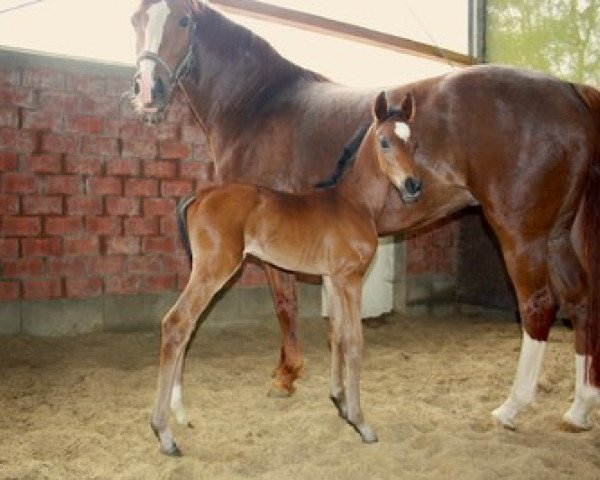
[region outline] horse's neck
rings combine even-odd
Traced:
[[[355,205],[369,212],[370,216],[375,220],[380,216],[383,210],[388,192],[391,185],[389,180],[381,170],[377,162],[377,158],[372,139],[369,131],[356,154],[356,159],[354,165],[348,169],[336,187],[336,194],[344,198]]]
[[[220,128],[225,123],[229,129],[236,123],[242,123],[251,118],[281,97],[280,93],[301,79],[326,80],[319,75],[296,65],[280,56],[265,40],[243,27],[232,22],[208,6],[199,17],[197,26],[196,51],[197,77],[190,81],[185,82],[186,89],[190,89],[191,97],[196,99],[196,114],[209,130]]]

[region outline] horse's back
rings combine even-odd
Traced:
[[[431,153],[434,158],[449,154],[456,171],[462,171],[465,184],[480,202],[485,202],[494,196],[508,206],[525,205],[532,192],[554,191],[556,196],[568,197],[573,194],[573,187],[584,174],[590,154],[597,137],[595,123],[577,89],[571,84],[545,74],[499,66],[478,66],[442,78],[436,88],[430,92],[429,112],[443,140],[428,142],[436,148],[445,147],[447,151]],[[546,216],[559,213],[548,211]]]

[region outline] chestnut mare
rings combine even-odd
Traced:
[[[285,269],[323,276],[330,306],[331,372],[330,396],[340,415],[350,423],[367,443],[377,442],[377,436],[363,418],[359,398],[359,372],[362,361],[363,340],[360,314],[362,279],[375,253],[377,242],[376,219],[380,216],[392,183],[406,203],[414,202],[421,192],[420,182],[416,179],[411,146],[418,140],[409,143],[411,122],[415,111],[411,94],[407,95],[399,108],[393,104],[389,109],[385,93],[381,92],[373,106],[374,119],[356,155],[355,164],[335,187],[304,194],[286,193],[248,184],[231,184],[204,188],[183,201],[179,209],[180,219],[192,265],[191,276],[182,294],[162,321],[162,336],[157,397],[151,424],[160,442],[162,452],[172,455],[181,455],[168,426],[169,409],[176,377],[188,342],[198,320],[213,297],[236,272],[247,255],[253,255],[261,260]],[[185,411],[180,403],[174,405],[175,416],[185,419]],[[342,362],[347,373],[347,387],[344,393]],[[396,99],[395,91],[390,93],[391,98]]]
[[[533,402],[546,342],[559,305],[569,312],[575,331],[575,393],[573,403],[562,419],[564,428],[578,430],[591,429],[590,412],[600,398],[600,92],[588,86],[568,83],[543,74],[495,66],[477,66],[439,77],[415,82],[396,91],[397,96],[411,91],[420,110],[410,129],[416,138],[414,157],[424,184],[423,199],[408,206],[391,192],[375,225],[379,234],[389,234],[424,225],[469,205],[480,205],[500,244],[517,297],[523,329],[522,349],[513,386],[505,403],[492,413],[501,424],[514,429],[518,412]],[[216,166],[218,182],[248,182],[290,192],[306,191],[333,169],[335,160],[356,128],[368,123],[370,102],[377,92],[356,91],[336,84],[281,57],[264,40],[231,21],[206,4],[193,0],[142,0],[132,19],[137,36],[138,68],[131,97],[134,108],[146,121],[159,122],[174,90],[180,86],[206,133]],[[276,385],[289,392],[302,364],[296,333],[297,304],[293,274],[266,266],[282,331],[282,345]],[[179,373],[172,401],[181,402],[181,379]]]

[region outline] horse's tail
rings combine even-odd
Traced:
[[[589,109],[595,120],[596,128],[596,135],[594,148],[588,167],[588,172],[584,187],[583,200],[583,217],[582,225],[583,255],[588,267],[588,306],[587,319],[584,332],[586,345],[586,351],[590,356],[585,358],[591,360],[591,366],[588,380],[594,385],[600,387],[600,91],[586,85],[578,85],[577,89],[587,104]]]
[[[191,265],[192,259],[192,254],[191,247],[187,225],[187,220],[186,211],[188,207],[196,198],[195,193],[191,193],[181,199],[177,205],[176,212],[180,236],[183,245]]]

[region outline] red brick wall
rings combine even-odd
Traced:
[[[0,301],[96,296],[106,294],[129,294],[181,289],[188,277],[188,266],[179,243],[173,208],[179,198],[211,178],[213,166],[208,157],[203,135],[194,122],[190,110],[181,102],[170,107],[166,122],[152,127],[143,125],[121,99],[122,93],[129,88],[132,70],[107,68],[82,62],[33,57],[13,53],[11,62],[0,59]],[[408,274],[454,273],[457,229],[452,224],[409,239],[408,246]],[[261,266],[249,263],[239,282],[250,285],[266,283]]]
[[[204,140],[185,105],[178,104],[171,108],[166,122],[156,127],[145,126],[134,117],[129,106],[121,102],[121,95],[129,86],[129,72],[118,75],[12,65],[4,65],[0,63],[0,301],[77,297],[172,290],[181,287],[187,279],[188,267],[178,242],[174,210],[177,199],[211,177],[212,166],[206,154]]]
[[[441,220],[424,229],[411,233],[407,237],[407,275],[436,275],[440,274],[451,275],[456,275],[457,269],[459,226],[459,219],[454,218]]]

